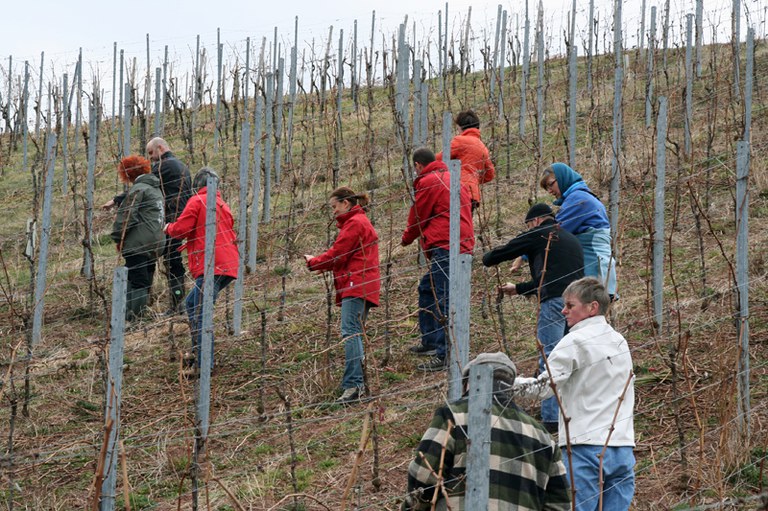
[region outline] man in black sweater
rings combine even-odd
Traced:
[[[483,257],[483,265],[490,266],[524,257],[528,260],[531,276],[531,280],[515,284],[507,283],[500,287],[500,291],[511,296],[518,295],[536,298],[540,305],[537,328],[537,336],[544,348],[544,352],[547,356],[565,334],[566,325],[562,310],[564,305],[562,297],[562,293],[571,282],[583,277],[584,260],[581,244],[575,236],[559,227],[549,206],[538,202],[530,208],[525,218],[525,223],[528,230],[520,234],[504,245],[488,252]],[[549,431],[556,432],[558,427],[558,416],[559,412],[556,399],[552,397],[542,402],[542,421]],[[545,369],[544,360],[540,358],[539,365],[540,372]]]
[[[166,141],[162,138],[157,137],[152,139],[147,143],[146,150],[148,156],[152,163],[151,173],[160,179],[160,188],[164,197],[164,207],[165,223],[171,223],[176,221],[183,211],[187,202],[192,195],[191,177],[187,166],[175,157]],[[171,297],[171,305],[169,313],[174,314],[182,312],[183,301],[185,294],[185,270],[182,256],[179,249],[183,242],[166,236],[166,244],[163,253],[163,258],[168,280],[168,286]],[[107,209],[120,204],[125,197],[125,193],[121,193],[101,207]],[[155,271],[154,263],[149,270],[151,278]]]

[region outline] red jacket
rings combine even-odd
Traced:
[[[426,250],[437,247],[449,250],[450,202],[450,174],[445,163],[441,161],[435,161],[424,167],[419,175],[414,181],[415,201],[410,210],[408,220],[408,225],[402,236],[402,245],[408,245],[420,236],[422,249]],[[471,205],[469,192],[466,186],[462,185],[460,196],[460,253],[472,253],[475,241],[474,237]]]
[[[328,251],[311,259],[306,264],[311,271],[332,271],[334,276],[334,284],[336,292],[336,304],[340,306],[342,298],[351,297],[363,298],[374,306],[379,306],[380,286],[379,255],[378,250],[378,235],[361,206],[354,206],[347,212],[337,216],[337,225],[339,232],[335,241]]]
[[[480,138],[480,130],[476,128],[468,128],[451,140],[451,159],[461,160],[461,182],[469,188],[472,200],[480,202],[481,198],[480,185],[490,181],[495,177],[495,168],[490,158],[489,151]],[[436,159],[442,161],[442,151],[436,155]]]
[[[182,250],[186,248],[190,273],[195,278],[204,275],[206,203],[206,187],[202,187],[187,203],[182,213],[176,222],[169,224],[166,231],[168,235],[174,238],[187,240],[186,244],[182,246]],[[238,277],[239,255],[233,218],[229,207],[222,199],[217,190],[216,205],[216,233],[214,274],[234,277]]]

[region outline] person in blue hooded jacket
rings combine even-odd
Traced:
[[[580,174],[564,163],[554,163],[543,170],[540,182],[541,187],[555,197],[554,204],[560,207],[555,218],[562,228],[574,234],[579,240],[583,248],[585,276],[593,276],[604,282],[612,299],[617,299],[617,283],[615,262],[612,256],[610,226],[605,206],[589,188]]]

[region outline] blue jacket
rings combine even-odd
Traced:
[[[562,196],[553,202],[560,207],[555,218],[562,228],[574,234],[579,234],[591,229],[610,229],[606,208],[602,203],[590,190],[580,174],[564,163],[554,163],[552,167]]]

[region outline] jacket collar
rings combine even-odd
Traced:
[[[480,132],[479,128],[467,128],[461,132],[459,136],[469,136],[474,137],[479,139],[480,137]]]
[[[365,212],[359,205],[355,205],[348,211],[336,217],[337,225],[339,228],[347,221],[354,216],[361,214],[365,214]]]
[[[604,315],[599,315],[587,318],[581,321],[569,329],[571,332],[576,331],[593,325],[606,324],[608,323]]]
[[[197,191],[196,195],[200,195],[204,197],[208,196],[207,195],[207,186],[204,186]],[[220,190],[217,189],[216,194],[217,198],[219,198],[221,194]]]

